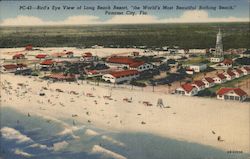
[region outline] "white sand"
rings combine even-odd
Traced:
[[[2,100],[1,105],[4,107],[10,107],[26,114],[44,116],[59,120],[64,119],[71,119],[75,121],[77,127],[79,123],[93,125],[99,128],[120,132],[141,132],[150,133],[164,137],[168,137],[180,140],[208,145],[225,150],[237,150],[245,152],[249,152],[249,113],[250,108],[249,103],[243,103],[202,98],[170,95],[166,95],[162,93],[144,92],[138,90],[134,90],[115,88],[111,89],[106,87],[96,86],[86,84],[66,83],[55,83],[47,85],[47,81],[37,80],[33,77],[31,78],[6,74],[1,74],[1,87],[7,87],[1,93]],[[162,108],[156,107],[157,99],[162,98],[165,105],[172,107],[170,108]],[[46,95],[42,97],[37,95],[43,86],[49,88],[43,91]],[[142,101],[148,101],[154,105],[149,107],[142,104]],[[132,103],[125,102],[122,98],[132,98]],[[105,99],[103,97],[111,94],[113,100]],[[23,83],[29,85],[22,88],[16,84]],[[71,90],[79,93],[79,95],[69,94]],[[92,93],[95,97],[87,97],[86,93]],[[218,136],[221,136],[223,142],[216,141]],[[54,91],[59,88],[65,92],[62,93]],[[11,84],[6,84],[7,80]],[[212,134],[213,130],[216,134]]]

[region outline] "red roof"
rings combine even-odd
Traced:
[[[40,58],[38,59],[44,58],[48,55],[45,54],[40,54],[36,55],[36,58]]]
[[[42,65],[51,65],[55,62],[52,60],[45,60],[40,63]]]
[[[223,95],[231,91],[232,91],[236,94],[240,96],[248,95],[247,94],[247,93],[241,89],[239,88],[220,88],[217,93],[217,95]]]
[[[202,80],[196,80],[198,81],[194,81],[193,84],[197,85],[199,87],[205,86],[204,82],[200,81]]]
[[[25,48],[25,50],[32,50],[33,48],[33,46],[31,45],[27,45]]]
[[[226,70],[228,71],[226,73],[230,76],[232,77],[236,75],[230,70]]]
[[[18,66],[14,64],[7,64],[2,66],[4,67],[4,68],[8,70],[9,69],[14,69],[18,68]]]
[[[71,51],[66,52],[67,56],[69,54],[75,54]]]
[[[224,74],[220,73],[221,74],[217,74],[218,77],[223,80],[224,79],[226,79],[226,76]]]
[[[226,59],[222,62],[226,65],[230,65],[233,64],[233,61],[230,59]]]
[[[144,62],[142,61],[137,61],[139,62],[135,62],[129,65],[131,67],[136,68],[144,64]]]
[[[189,92],[193,90],[194,86],[190,83],[185,83],[187,84],[182,84],[181,87],[187,92]]]
[[[88,52],[84,53],[83,57],[92,57],[92,53]]]
[[[205,80],[210,83],[214,83],[214,80],[210,77],[205,77]]]
[[[144,64],[146,62],[134,60],[133,58],[127,57],[120,57],[114,56],[109,58],[108,57],[107,62],[112,63],[125,64],[130,66],[131,67],[135,68],[140,66]]]
[[[140,73],[136,70],[124,70],[122,71],[114,72],[110,73],[112,76],[118,78],[122,76],[136,75]]]
[[[235,71],[239,74],[243,74],[243,71],[239,69],[235,69]]]
[[[135,60],[131,58],[127,57],[118,57],[114,56],[109,58],[108,57],[107,62],[114,63],[125,64],[129,65],[135,62]]]
[[[250,71],[250,67],[242,67],[249,72]]]
[[[19,53],[21,54],[16,54],[12,57],[14,58],[18,58],[23,57],[26,55]]]

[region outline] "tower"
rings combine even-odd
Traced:
[[[220,62],[224,60],[223,48],[222,39],[222,34],[220,28],[218,34],[217,32],[216,40],[215,53],[214,51],[213,57],[210,58],[210,61],[216,63]]]
[[[215,57],[223,57],[223,49],[222,38],[222,34],[220,28],[218,34],[217,32],[216,42]]]

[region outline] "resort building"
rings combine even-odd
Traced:
[[[208,88],[213,87],[215,84],[214,80],[212,80],[214,79],[210,77],[206,77],[202,79],[202,83],[203,81],[205,83],[205,87]]]
[[[225,59],[221,64],[220,62],[220,66],[226,68],[231,68],[233,65],[233,61],[230,59]]]
[[[246,100],[248,95],[247,94],[246,92],[239,88],[222,88],[218,90],[217,95],[217,99],[228,100],[242,101]]]
[[[93,62],[97,60],[97,57],[92,55],[92,53],[88,52],[84,53],[80,58],[80,61],[83,62]]]
[[[201,72],[207,69],[207,65],[205,64],[201,64],[203,63],[199,64],[191,65],[189,67],[190,70],[194,70],[194,72]]]
[[[153,65],[152,64],[146,63],[142,61],[134,60],[133,58],[127,57],[120,57],[115,56],[108,58],[106,61],[107,65],[112,68],[112,67],[114,68],[115,67],[119,68],[135,70],[139,71],[139,72],[148,70],[153,69]]]
[[[25,55],[20,53],[19,54],[15,54],[12,58],[13,60],[20,59],[25,59]]]
[[[196,80],[198,81],[194,81],[192,85],[196,87],[198,90],[199,91],[206,89],[205,88],[205,83],[200,80]]]
[[[47,69],[52,68],[55,63],[56,62],[50,59],[47,60],[45,60],[40,63],[40,68],[43,69]]]
[[[250,74],[250,68],[248,67],[243,67],[239,69],[242,70],[243,74],[246,75]]]
[[[182,84],[181,87],[180,87],[175,90],[175,94],[177,94],[189,96],[193,96],[197,94],[198,94],[198,89],[190,83],[185,83],[187,84]]]
[[[244,72],[240,69],[237,68],[237,69],[232,70],[232,71],[235,75],[236,78],[240,78],[240,77],[244,76]]]
[[[214,82],[217,84],[225,83],[227,80],[226,76],[224,74],[220,73],[221,74],[217,74],[217,76],[213,78]]]
[[[232,80],[236,78],[236,76],[234,72],[231,71],[233,70],[227,70],[227,71],[223,73],[226,77],[228,81]]]
[[[122,70],[124,71],[113,72],[106,74],[103,75],[102,78],[104,80],[111,83],[121,83],[127,81],[131,81],[131,80],[136,78],[139,77],[139,72],[136,70]]]
[[[27,65],[23,64],[4,64],[6,65],[2,65],[1,68],[1,72],[4,73],[13,73],[17,71],[18,70],[22,70],[27,69]]]

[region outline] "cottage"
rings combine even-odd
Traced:
[[[225,100],[229,100],[242,101],[246,100],[247,96],[248,96],[246,92],[239,88],[220,88],[217,93],[217,99]]]
[[[106,74],[105,73],[102,77],[102,79],[108,82],[115,83],[119,83],[127,81],[131,81],[131,80],[136,78],[139,77],[139,72],[136,70],[122,70],[124,71],[113,72]]]
[[[74,53],[72,51],[68,51],[67,53],[66,51],[66,56],[69,58],[73,58],[74,57]]]
[[[21,59],[25,59],[25,55],[20,53],[19,54],[15,54],[12,58],[14,60]]]
[[[233,66],[233,61],[230,59],[226,59],[221,63],[220,64],[221,67],[230,68]]]
[[[191,96],[193,96],[197,94],[198,94],[198,89],[190,83],[185,83],[187,84],[182,84],[181,87],[177,88],[175,91],[176,94]]]
[[[212,80],[214,79],[210,77],[206,77],[202,79],[202,83],[203,81],[205,83],[205,87],[208,88],[213,87],[215,84],[214,80]]]
[[[223,73],[226,77],[228,81],[235,79],[236,77],[235,73],[230,70],[227,70],[227,71]]]
[[[235,75],[236,78],[239,78],[243,76],[244,74],[244,72],[240,69],[237,68],[237,69],[232,70],[232,71]]]
[[[33,46],[31,45],[27,45],[25,48],[26,51],[30,51],[33,50]]]
[[[92,53],[88,52],[87,52],[83,54],[81,58],[80,56],[80,61],[83,62],[92,62],[98,59],[97,58],[97,57],[92,55]]]
[[[199,91],[206,89],[205,88],[205,83],[200,80],[195,80],[197,81],[194,81],[192,85],[196,87],[198,90]]]
[[[225,83],[227,80],[226,76],[224,74],[220,73],[218,74],[217,75],[217,76],[213,78],[214,82],[217,84]]]
[[[129,69],[134,70],[136,70],[140,72],[143,71],[153,69],[153,65],[148,63],[144,63],[143,61],[139,61],[137,62],[132,63],[129,65]]]
[[[43,70],[47,70],[53,67],[55,63],[56,62],[50,59],[47,60],[45,60],[40,63],[40,68]]]
[[[243,74],[246,75],[250,74],[250,68],[248,67],[243,67],[239,69],[242,70]]]
[[[196,65],[191,65],[190,64],[189,69],[194,70],[194,72],[201,72],[207,69],[207,65],[205,64],[194,64]]]
[[[6,73],[13,73],[17,71],[18,70],[22,70],[27,69],[27,65],[23,64],[4,64],[6,65],[2,65],[1,68],[1,72]]]

